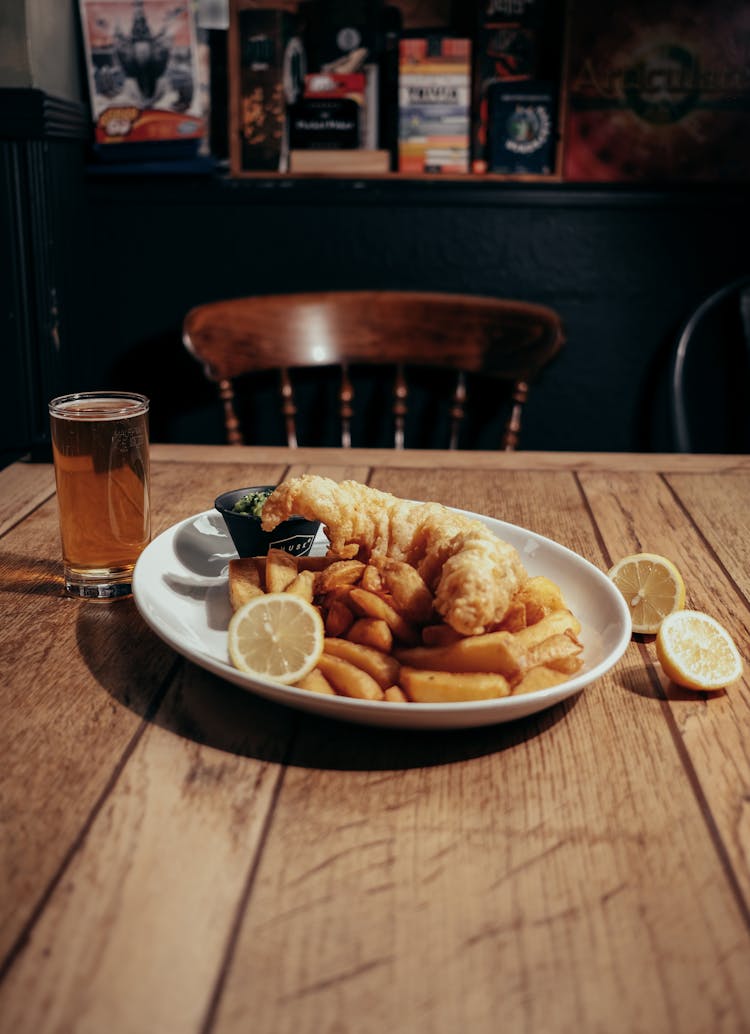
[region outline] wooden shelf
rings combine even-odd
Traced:
[[[316,174],[251,173],[236,178],[223,172],[199,175],[162,168],[158,173],[137,168],[88,166],[86,187],[91,197],[138,203],[139,198],[157,199],[160,204],[238,205],[275,204],[358,206],[375,205],[514,208],[520,207],[643,208],[654,206],[688,209],[695,204],[722,209],[733,206],[745,212],[750,205],[750,191],[744,183],[570,183],[548,176],[533,178],[467,174],[459,177],[391,174],[379,175],[336,176]]]
[[[504,174],[486,173],[480,174],[464,173],[460,174],[440,173],[405,173],[400,171],[384,173],[377,172],[337,173],[332,171],[295,173],[275,173],[248,171],[232,174],[236,180],[271,179],[306,179],[349,180],[353,179],[389,182],[399,181],[412,183],[431,182],[440,184],[453,183],[507,183],[511,184],[520,183],[559,184],[563,182],[562,177],[554,174]]]

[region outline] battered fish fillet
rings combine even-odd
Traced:
[[[361,558],[382,557],[405,561],[417,569],[435,596],[435,608],[447,623],[463,635],[480,634],[503,619],[512,597],[527,576],[517,551],[507,543],[498,538],[481,522],[458,514],[437,503],[413,503],[353,481],[336,482],[327,478],[311,475],[292,479],[281,484],[265,502],[262,513],[262,527],[268,531],[293,514],[324,523],[333,553],[340,553],[348,544],[358,544]]]

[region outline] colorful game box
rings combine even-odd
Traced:
[[[540,30],[543,23],[544,5],[543,0],[479,0],[473,63],[472,170],[478,174],[489,170],[489,91],[497,83],[515,83],[541,75],[539,67]]]
[[[233,173],[260,171],[288,172],[289,139],[288,110],[301,96],[306,68],[306,53],[300,34],[300,24],[296,11],[282,8],[264,8],[246,5],[246,0],[233,0],[230,10],[231,14],[229,43],[230,93],[230,165]]]
[[[200,92],[200,72],[195,22],[192,5],[184,0],[79,0],[96,144],[138,144],[198,140],[206,134],[205,104]]]
[[[289,110],[290,149],[351,149],[363,145],[364,120],[362,116],[365,102],[366,78],[364,73],[341,74],[325,72],[306,75],[303,96]]]
[[[468,173],[469,165],[471,83],[471,45],[468,39],[428,37],[401,39],[399,53],[399,171],[422,173]]]
[[[488,90],[489,130],[488,171],[501,174],[525,174],[548,175],[554,171],[556,144],[556,91],[551,83],[531,81],[520,83],[493,83]]]

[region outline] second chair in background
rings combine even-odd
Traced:
[[[523,407],[532,381],[561,348],[565,340],[560,319],[552,309],[531,303],[468,295],[393,291],[339,291],[236,298],[197,306],[187,314],[183,328],[183,343],[202,365],[207,378],[216,384],[223,404],[227,440],[232,444],[245,443],[235,402],[235,380],[260,371],[277,370],[288,446],[297,447],[296,406],[291,370],[313,367],[340,367],[338,399],[342,446],[350,447],[354,397],[350,370],[354,365],[394,367],[393,400],[394,447],[403,449],[409,401],[408,366],[456,371],[450,402],[448,442],[434,444],[456,449],[467,406],[467,376],[479,374],[511,385],[511,408],[499,445],[509,451],[517,446]]]
[[[674,447],[678,452],[745,453],[750,449],[750,297],[750,275],[744,275],[720,287],[701,300],[680,329],[672,357],[670,383],[671,422]]]

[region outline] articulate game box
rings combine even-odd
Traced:
[[[647,6],[632,0],[610,7],[597,0],[570,0],[566,114],[564,136],[563,177],[570,181],[707,181],[747,179],[750,174],[750,4],[745,0],[652,0]]]
[[[471,83],[471,43],[466,39],[427,37],[402,39],[399,48],[399,124],[398,167],[401,172],[434,173],[467,173],[469,169]]]
[[[96,144],[134,144],[197,141],[206,133],[205,105],[201,93],[201,74],[195,24],[192,5],[171,0],[79,0]]]

